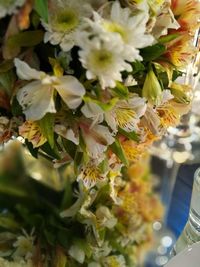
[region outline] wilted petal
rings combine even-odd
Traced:
[[[40,77],[47,75],[44,72],[38,71],[32,68],[26,63],[15,57],[14,62],[16,69],[18,77],[23,80],[38,80],[42,78]]]
[[[64,76],[60,78],[59,79],[59,84],[54,87],[58,92],[62,99],[70,109],[74,109],[78,107],[81,104],[83,95],[85,94],[85,89],[81,83],[74,77],[69,75],[70,76]]]
[[[27,120],[38,120],[42,118],[46,113],[55,113],[56,111],[53,98],[53,90],[51,86],[47,85],[42,85],[40,81],[34,81],[21,88],[17,94],[17,99],[22,107]]]

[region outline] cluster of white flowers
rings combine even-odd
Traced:
[[[0,18],[2,18],[6,16],[6,15],[10,15],[16,12],[17,8],[22,6],[25,2],[25,0],[0,0]]]
[[[55,8],[55,15],[53,10],[51,15],[50,13],[48,24],[43,22],[43,24],[47,31],[44,40],[45,42],[49,41],[54,45],[60,44],[61,48],[65,51],[68,51],[75,45],[81,48],[79,54],[80,60],[83,66],[87,71],[86,74],[88,79],[99,79],[102,89],[109,87],[115,87],[117,81],[122,81],[122,77],[121,72],[126,71],[130,72],[132,69],[131,65],[126,62],[131,62],[142,59],[139,53],[139,49],[152,44],[154,39],[151,35],[146,33],[146,25],[149,18],[148,11],[148,6],[146,2],[145,9],[138,11],[138,14],[134,14],[129,8],[122,8],[118,0],[112,3],[107,17],[101,15],[95,11],[92,12],[92,6],[87,2],[80,4],[81,1],[63,1],[59,7]]]

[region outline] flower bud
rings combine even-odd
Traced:
[[[162,91],[161,86],[153,70],[151,70],[147,73],[146,77],[142,91],[142,96],[146,98],[151,104],[159,105],[161,101],[162,95]]]

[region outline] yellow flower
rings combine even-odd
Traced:
[[[38,123],[36,122],[30,121],[26,121],[23,125],[19,127],[19,133],[22,137],[26,139],[30,142],[32,143],[34,148],[42,146],[47,140],[45,136],[42,133]]]

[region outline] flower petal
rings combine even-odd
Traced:
[[[81,103],[82,101],[82,97],[85,93],[85,89],[81,83],[74,77],[69,75],[70,76],[64,76],[59,79],[59,84],[55,86],[55,88],[58,92],[62,99],[70,109],[74,109],[78,107]]]
[[[17,99],[22,107],[27,120],[33,120],[33,121],[41,119],[47,112],[51,113],[55,113],[56,111],[53,98],[53,90],[51,86],[47,85],[42,85],[40,81],[34,81],[21,88],[17,94]]]
[[[18,77],[23,80],[40,80],[41,76],[47,75],[44,72],[38,71],[32,68],[26,63],[15,57],[14,62],[16,69]]]

